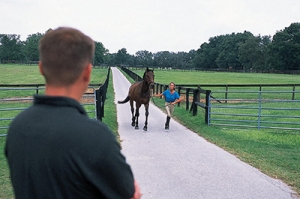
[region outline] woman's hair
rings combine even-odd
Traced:
[[[55,86],[65,86],[69,85],[73,83],[77,80],[84,69],[91,62],[93,58],[95,46],[93,40],[78,30],[72,28],[64,27],[60,27],[60,28],[53,30],[48,31],[42,38],[39,43],[39,51],[40,59],[42,66],[43,74],[46,80],[46,83]]]

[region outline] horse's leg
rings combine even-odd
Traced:
[[[145,125],[143,129],[145,131],[147,131],[148,120],[149,110],[149,103],[144,105],[145,107],[145,117],[146,115]]]
[[[133,100],[130,100],[131,111],[132,115],[132,121],[131,125],[134,126],[135,126],[135,120],[134,111]]]
[[[139,109],[141,105],[141,104],[136,102],[136,108],[135,119],[136,117],[135,129],[139,129],[138,124],[139,110]]]

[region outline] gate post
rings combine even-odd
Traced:
[[[163,85],[160,85],[160,93],[164,92],[163,91]],[[161,96],[160,98],[162,98]]]
[[[197,101],[198,89],[194,89],[193,92],[193,102],[192,106],[193,112],[193,116],[197,115],[197,106],[195,102]]]
[[[292,100],[296,99],[295,98],[295,85],[293,85]]]
[[[226,98],[225,103],[227,103],[228,95],[228,85],[226,85],[225,100]]]
[[[210,123],[210,98],[211,90],[206,90],[206,100],[205,115],[205,122],[208,126]]]
[[[101,87],[97,90],[96,91],[96,109],[97,119],[101,121],[102,121],[102,118],[104,114],[103,115],[104,110],[103,101],[102,99],[103,95],[103,90],[101,88],[103,87]]]
[[[36,85],[36,96],[39,92],[39,85]]]
[[[181,86],[178,87],[178,93],[180,97],[181,90]],[[180,102],[178,102],[178,107],[180,107]]]
[[[158,93],[159,84],[157,83],[155,83],[156,87],[155,90],[155,94],[159,94]]]
[[[189,96],[190,88],[186,88],[186,110],[189,110]]]

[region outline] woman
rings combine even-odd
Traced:
[[[164,96],[165,100],[165,104],[167,115],[167,117],[165,125],[165,129],[167,130],[169,129],[169,125],[170,119],[173,114],[174,110],[174,105],[182,100],[180,97],[180,95],[175,90],[175,84],[174,82],[170,82],[169,87],[169,89],[164,91],[164,92],[159,94],[155,94],[152,96],[159,97]]]

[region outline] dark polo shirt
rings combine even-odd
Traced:
[[[12,182],[16,198],[28,199],[31,198],[51,199],[66,198],[78,199],[87,198],[108,198],[119,199],[132,198],[134,191],[134,186],[133,175],[130,167],[126,162],[125,158],[120,152],[120,147],[113,134],[106,125],[99,121],[89,119],[83,107],[76,101],[72,99],[63,97],[52,97],[39,95],[35,97],[33,106],[28,109],[17,116],[11,124],[8,132],[5,152],[9,165]]]

